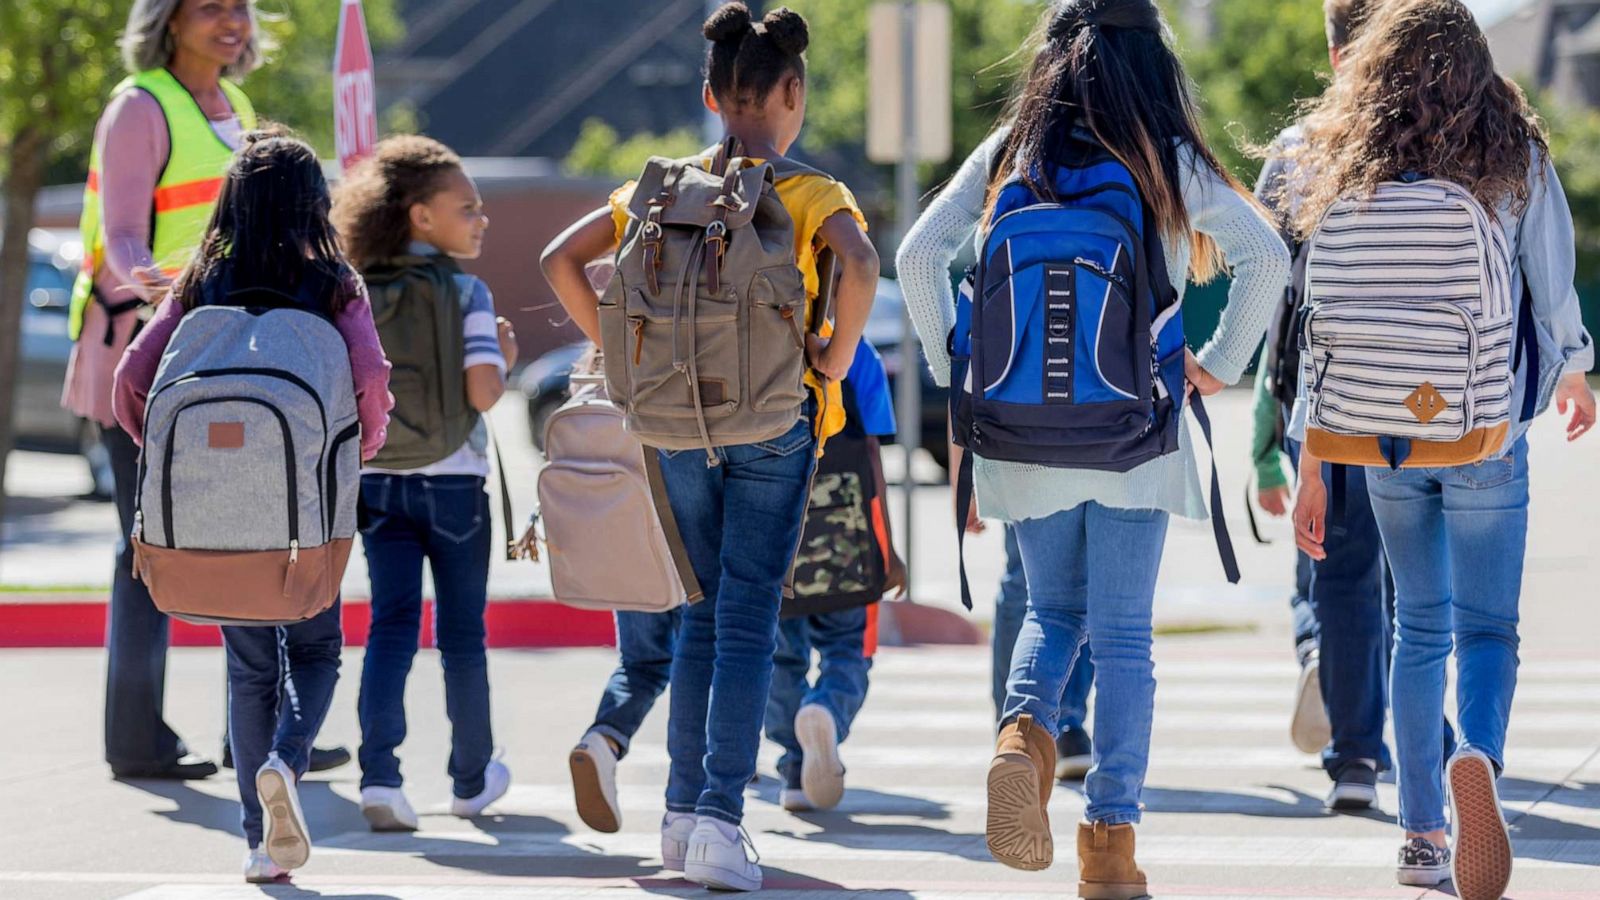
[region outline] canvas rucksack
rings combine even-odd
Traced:
[[[262,289],[216,293],[181,320],[165,352],[147,401],[134,532],[135,569],[161,611],[189,622],[235,625],[276,625],[304,621],[327,609],[337,597],[356,528],[360,462],[360,431],[347,346],[326,314],[330,281],[304,287],[295,298]]]
[[[715,466],[715,447],[771,440],[792,428],[804,404],[806,289],[795,258],[794,226],[775,189],[776,180],[816,171],[787,159],[756,165],[740,157],[737,141],[731,138],[718,149],[708,170],[701,156],[675,160],[652,157],[639,178],[629,203],[629,223],[616,257],[616,273],[603,296],[599,311],[609,396],[624,412],[630,431],[647,446],[677,450],[703,448]]]
[[[1500,451],[1509,430],[1513,377],[1512,342],[1518,311],[1514,308],[1509,245],[1498,221],[1462,186],[1433,178],[1383,182],[1369,199],[1343,198],[1330,208],[1309,240],[1306,281],[1307,307],[1301,334],[1302,372],[1309,400],[1306,449],[1329,462],[1397,468],[1452,466],[1482,461]],[[1526,291],[1522,303],[1524,347],[1537,368],[1537,348]],[[1531,419],[1533,393],[1530,389],[1522,415]]]
[[[545,430],[546,465],[538,476],[539,511],[521,546],[526,554],[537,558],[534,529],[542,518],[554,596],[558,602],[579,608],[661,613],[698,599],[702,596],[668,506],[656,451],[644,447],[626,428],[622,411],[607,398],[603,378],[596,371],[574,373],[572,398],[549,416]]]
[[[1000,190],[975,268],[961,289],[950,344],[952,364],[951,415],[954,441],[965,450],[957,481],[957,540],[964,539],[967,513],[971,506],[973,457],[1058,467],[1125,472],[1177,449],[1185,397],[1185,342],[1181,304],[1168,275],[1159,232],[1128,168],[1081,132],[1069,142],[1052,171],[1054,198],[1038,196],[1017,173],[1010,176]],[[1213,467],[1211,494],[1214,530],[1229,581],[1239,578],[1221,511],[1220,486]],[[1197,394],[1189,400],[1209,442],[1209,420]],[[963,602],[972,607],[963,564],[961,574]]]
[[[455,278],[462,270],[452,258],[441,255],[405,256],[384,261],[363,272],[381,344],[391,365],[390,388],[395,399],[385,445],[370,465],[395,471],[422,468],[452,455],[466,442],[480,417],[466,400],[464,365],[465,346],[461,294]]]

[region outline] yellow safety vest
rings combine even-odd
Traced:
[[[182,270],[203,239],[234,150],[223,142],[191,93],[166,69],[151,69],[130,77],[114,88],[113,97],[134,88],[148,93],[160,104],[169,130],[169,156],[152,198],[151,255],[164,274],[171,278]],[[103,148],[97,140],[92,150],[79,230],[85,247],[83,268],[73,291],[69,329],[73,340],[79,339],[87,306],[95,297],[95,280],[105,256],[102,201],[99,186]],[[255,129],[258,122],[252,105],[241,88],[224,78],[220,85],[245,132]],[[122,309],[107,308],[113,315],[137,307],[136,303]]]

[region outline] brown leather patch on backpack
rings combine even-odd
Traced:
[[[1441,393],[1429,382],[1424,382],[1404,400],[1407,409],[1423,424],[1427,424],[1448,408],[1448,403]]]
[[[227,450],[240,449],[244,447],[245,437],[244,422],[214,422],[209,424],[208,439],[208,446],[213,449],[222,449]]]

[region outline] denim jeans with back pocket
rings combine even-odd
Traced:
[[[770,441],[717,448],[718,466],[708,466],[704,450],[661,451],[667,495],[705,599],[684,609],[672,668],[668,746],[671,763],[665,800],[669,811],[695,813],[738,825],[742,819],[744,790],[754,773],[772,675],[782,589],[798,548],[815,453],[810,421],[801,420],[787,433]]]
[[[359,759],[362,770],[361,786],[400,787],[403,782],[396,750],[406,737],[405,683],[418,647],[422,610],[422,566],[427,560],[435,586],[434,630],[444,672],[446,710],[451,726],[451,751],[448,768],[456,798],[469,798],[481,792],[493,749],[484,625],[492,533],[483,477],[367,474],[361,478],[362,536],[372,587],[372,619],[362,671],[358,710],[362,734]]]
[[[1457,657],[1458,745],[1483,752],[1500,769],[1519,662],[1518,612],[1528,524],[1528,464],[1526,439],[1521,439],[1505,457],[1473,465],[1428,469],[1369,469],[1369,490],[1396,584],[1397,625],[1391,684],[1400,794],[1400,824],[1409,832],[1424,833],[1445,827],[1442,748],[1437,727],[1443,712],[1447,661],[1453,646]]]

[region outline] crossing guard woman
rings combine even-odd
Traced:
[[[232,82],[259,67],[262,51],[252,0],[135,0],[120,44],[130,76],[116,87],[95,133],[81,223],[86,258],[72,298],[70,329],[75,341],[62,400],[66,409],[97,423],[112,465],[121,531],[107,626],[106,760],[117,777],[200,778],[216,772],[213,762],[191,752],[165,721],[162,708],[168,631],[166,617],[156,610],[144,585],[132,578],[130,545],[139,449],[112,417],[113,371],[143,318],[198,245],[211,216],[224,174],[243,134],[256,128],[256,114],[242,89]]]

